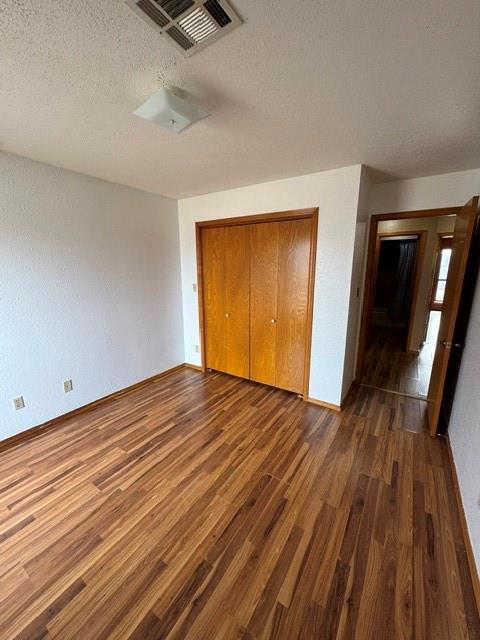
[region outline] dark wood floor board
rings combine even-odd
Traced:
[[[24,566],[33,558],[37,557],[45,551],[47,540],[55,541],[64,537],[69,537],[70,532],[88,518],[104,504],[108,501],[108,496],[103,496],[97,491],[90,491],[87,487],[85,491],[87,496],[78,496],[76,491],[71,492],[68,502],[62,499],[57,504],[54,512],[49,504],[41,516],[28,516],[19,522],[27,522],[28,524],[2,544],[2,550],[6,557],[4,567],[10,563],[16,563],[16,558],[21,557]]]
[[[342,640],[374,638],[455,640],[480,638],[480,625],[463,540],[446,443],[425,433],[424,401],[361,386],[351,394],[341,414],[302,401],[293,394],[214,372],[202,373],[184,368],[108,401],[0,454],[0,637],[6,640],[38,638],[75,639],[253,640],[327,638]],[[375,372],[392,376],[380,362]],[[418,375],[414,363],[409,363],[409,376]]]
[[[279,560],[281,552],[294,526],[294,518],[282,517],[286,507],[286,501],[282,496],[281,488],[275,499],[271,500],[264,512],[253,528],[252,533],[248,536],[248,540],[252,546],[252,552],[233,584],[225,608],[241,625],[246,626],[260,600],[266,584]]]
[[[439,319],[436,317],[431,321],[425,342],[419,352],[405,352],[403,344],[402,332],[395,328],[374,326],[372,342],[366,353],[362,382],[371,386],[423,398],[427,395],[436,344]]]

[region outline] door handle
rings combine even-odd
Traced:
[[[225,313],[225,317],[228,318],[230,317],[230,314],[229,313]]]
[[[443,340],[439,340],[438,343],[440,345],[447,349],[451,349],[452,347],[456,348],[460,348],[462,346],[461,343],[452,343],[451,341]]]
[[[273,324],[277,323],[276,322],[276,319],[273,319],[272,317],[271,322]]]

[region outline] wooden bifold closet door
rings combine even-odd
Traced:
[[[249,378],[249,313],[250,295],[249,272],[249,231],[247,226],[239,226],[204,228],[202,235],[203,277],[205,332],[205,357],[206,367],[241,377]]]
[[[311,218],[250,225],[250,272],[251,276],[250,299],[251,310],[250,325],[250,379],[298,393],[303,391],[307,326],[310,250]]]
[[[285,220],[202,228],[201,233],[205,367],[303,394],[307,340],[309,328],[309,300],[312,218],[298,218]]]

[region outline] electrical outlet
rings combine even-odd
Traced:
[[[195,346],[195,352],[198,353],[199,353],[199,346],[197,343]]]
[[[25,402],[23,396],[21,396],[14,399],[13,398],[13,403],[15,410],[23,409],[25,406]]]
[[[73,389],[73,383],[71,379],[67,380],[66,379],[63,383],[64,392],[67,393],[72,391]]]

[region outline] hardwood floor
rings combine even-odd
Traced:
[[[364,371],[362,383],[379,388],[425,398],[427,396],[437,339],[441,312],[433,310],[430,315],[430,319],[425,343],[419,353],[407,353],[402,350],[401,333],[392,329],[377,329],[374,341],[366,353]]]
[[[359,387],[341,414],[303,402],[292,394],[217,373],[205,374],[185,369],[104,404],[0,455],[0,638],[7,639],[227,639],[374,639],[413,638],[429,640],[480,638],[480,628],[455,499],[446,443],[423,432],[423,401]]]

